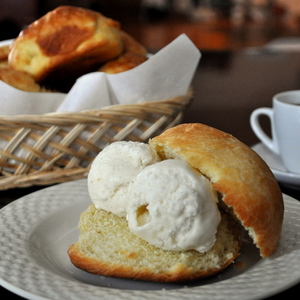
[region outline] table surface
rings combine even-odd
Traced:
[[[256,50],[251,49],[240,52],[203,52],[202,57],[193,81],[194,97],[194,101],[187,110],[183,122],[194,122],[206,124],[227,132],[235,136],[243,142],[250,146],[258,142],[249,125],[249,118],[252,111],[256,108],[264,106],[271,107],[272,100],[272,96],[280,92],[290,90],[300,89],[300,53],[293,52],[272,52]],[[22,196],[32,192],[43,187],[31,187],[29,188],[0,191],[0,207],[1,207]],[[290,289],[272,297],[268,298],[274,300],[289,296],[289,299],[294,299],[300,292],[300,283]],[[300,200],[300,190],[295,190],[281,183],[280,184],[283,192],[299,200]],[[12,299],[23,299],[11,293],[0,286],[0,293],[3,297],[8,296]],[[269,124],[265,124],[267,131]]]

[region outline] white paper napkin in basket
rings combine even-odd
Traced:
[[[186,94],[191,84],[192,79],[201,56],[200,52],[188,37],[184,33],[157,53],[151,57],[141,65],[131,70],[122,73],[114,74],[108,74],[100,72],[95,72],[84,75],[78,79],[68,94],[60,93],[31,93],[18,90],[0,81],[0,115],[42,114],[52,112],[79,111],[93,109],[98,109],[105,106],[116,104],[134,103],[167,99],[179,96]]]

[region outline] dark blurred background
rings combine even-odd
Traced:
[[[200,50],[239,50],[244,48],[261,46],[277,37],[300,36],[300,9],[299,0],[109,0],[77,0],[73,1],[55,0],[28,0],[24,1],[14,0],[0,0],[0,40],[13,38],[26,26],[49,11],[60,5],[71,5],[89,8],[100,12],[121,22],[123,29],[132,35],[145,45],[149,51],[155,51],[162,48],[180,34],[184,32],[190,37]]]
[[[184,121],[204,123],[232,134],[250,146],[258,142],[250,127],[249,116],[254,109],[261,106],[271,106],[272,95],[287,90],[300,89],[300,0],[108,0],[77,0],[73,1],[55,0],[0,0],[0,40],[12,39],[18,35],[21,30],[40,17],[60,5],[73,5],[92,9],[100,12],[106,16],[120,21],[122,28],[143,44],[150,53],[154,53],[164,47],[182,33],[186,34],[202,52],[201,65],[197,70],[192,84],[195,99],[186,112]],[[273,51],[265,51],[264,46],[273,41],[281,38],[296,40],[298,47],[296,53],[284,53]],[[299,284],[286,293],[279,294],[275,299],[294,299],[299,296]],[[299,186],[292,192],[290,187],[282,191],[299,199]],[[1,295],[5,297],[4,288]]]

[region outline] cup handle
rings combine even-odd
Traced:
[[[278,146],[277,139],[274,128],[273,109],[269,108],[258,108],[251,113],[250,120],[250,124],[252,129],[256,135],[266,147],[267,147],[272,151],[277,154],[279,154],[279,150]],[[270,119],[271,125],[272,135],[272,139],[267,135],[261,127],[259,120],[260,115],[264,115],[266,116]]]

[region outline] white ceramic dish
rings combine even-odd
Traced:
[[[130,299],[171,299],[176,300],[193,299],[260,299],[275,294],[296,284],[300,281],[300,202],[284,195],[285,207],[285,215],[282,236],[278,249],[274,255],[267,259],[261,259],[256,248],[251,244],[246,242],[243,248],[243,253],[232,266],[219,275],[208,279],[187,284],[162,284],[106,277],[89,274],[74,267],[68,259],[67,252],[69,245],[76,241],[78,236],[77,225],[80,213],[90,204],[86,186],[86,180],[84,179],[50,187],[25,196],[0,209],[0,284],[9,290],[23,297],[30,299]]]
[[[280,157],[271,151],[265,146],[261,143],[258,143],[251,148],[262,157],[268,165],[276,178],[279,182],[286,183],[291,185],[300,186],[300,172],[299,174],[290,172],[286,169]]]

